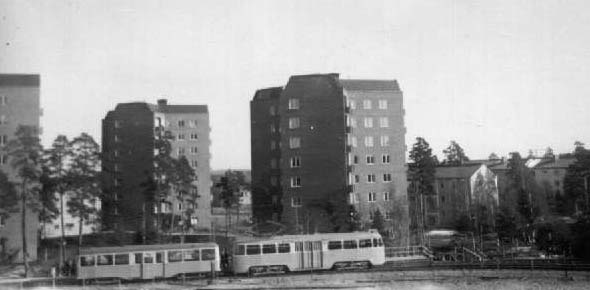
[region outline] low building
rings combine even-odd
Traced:
[[[64,236],[68,237],[73,236],[77,236],[79,233],[79,228],[80,218],[74,216],[68,212],[68,202],[71,198],[69,194],[65,194],[63,199],[64,217]],[[92,215],[88,221],[84,221],[82,225],[82,233],[83,235],[95,233],[100,230],[100,225],[98,222],[98,213],[101,208],[101,203],[98,198],[96,201],[92,202],[89,201],[85,203],[96,210],[97,214]],[[61,220],[61,215],[58,214],[56,218],[49,222],[42,225],[41,234],[41,239],[48,239],[61,237],[62,233]],[[55,194],[58,201],[57,207],[60,208],[59,201],[59,194]]]

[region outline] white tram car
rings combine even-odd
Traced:
[[[279,236],[263,239],[236,241],[233,253],[233,270],[235,274],[247,273],[252,275],[264,273],[282,273],[292,271],[303,271],[327,269],[367,268],[373,266],[385,264],[385,254],[383,241],[378,232],[335,233],[304,235],[291,235]]]
[[[209,273],[214,269],[215,273],[220,271],[220,257],[218,244],[213,243],[189,243],[183,244],[141,245],[114,247],[97,247],[81,249],[77,262],[77,278],[90,280],[107,278],[122,279],[142,279],[165,278],[183,275]]]

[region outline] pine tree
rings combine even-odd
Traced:
[[[38,195],[40,190],[39,181],[42,173],[41,170],[42,154],[43,150],[39,140],[37,127],[31,126],[19,125],[15,133],[15,139],[9,141],[5,149],[8,153],[11,165],[16,171],[16,175],[17,192],[19,195],[21,210],[22,251],[23,261],[25,272],[25,277],[28,277],[29,272],[28,255],[29,257],[26,231],[27,229],[26,220],[28,211],[37,212],[39,207],[39,200]]]
[[[444,165],[450,165],[454,166],[463,164],[465,161],[469,161],[469,159],[465,154],[464,150],[463,149],[456,141],[452,140],[451,139],[449,147],[446,148],[443,152],[445,156],[445,160],[443,162]]]

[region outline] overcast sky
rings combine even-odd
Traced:
[[[172,104],[207,104],[210,110],[213,168],[250,168],[249,101],[257,88],[285,85],[290,75],[337,72],[344,78],[397,79],[404,93],[408,149],[418,135],[425,137],[439,157],[450,140],[457,140],[471,158],[485,158],[492,152],[504,155],[513,150],[543,149],[550,145],[556,152],[572,151],[575,139],[590,144],[590,1],[439,1],[145,1],[0,1],[0,73],[40,73],[42,78],[43,142],[48,146],[58,133],[73,136],[86,131],[100,141],[101,118],[119,102],[143,101],[155,103],[158,98],[166,97]]]

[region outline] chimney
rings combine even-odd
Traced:
[[[167,99],[158,99],[157,102],[158,106],[166,106],[167,104]]]

